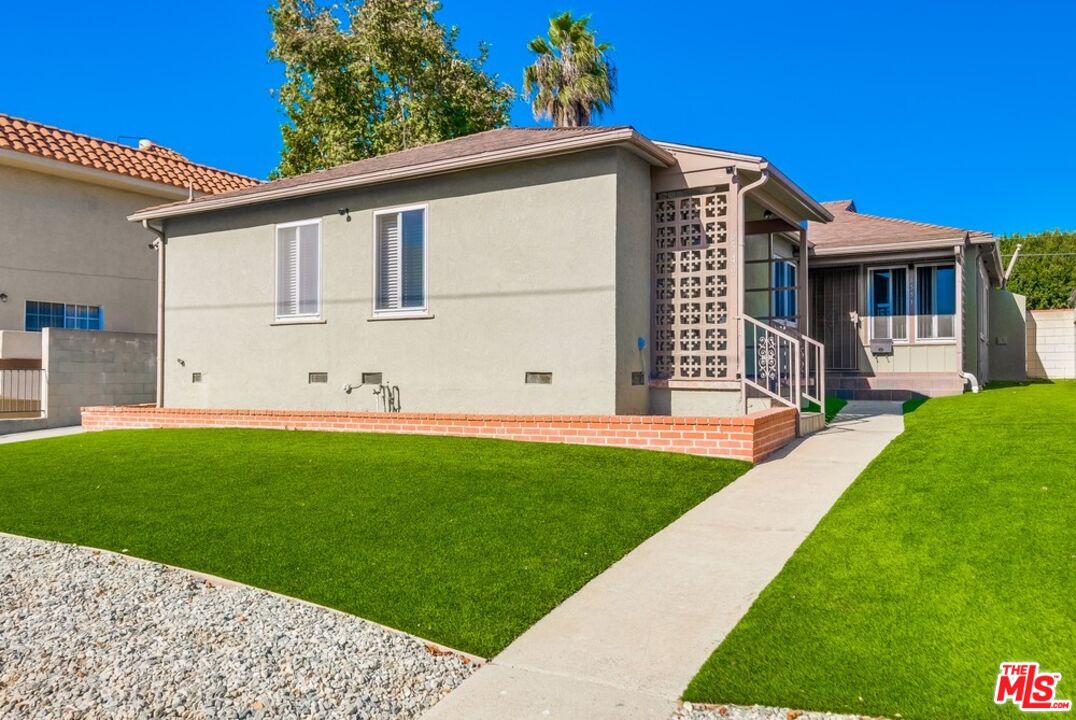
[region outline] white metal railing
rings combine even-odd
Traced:
[[[784,404],[797,409],[801,408],[801,343],[797,338],[751,317],[744,315],[744,350],[745,366],[742,377],[745,384]]]
[[[742,377],[745,384],[786,405],[802,410],[805,400],[814,402],[824,409],[825,387],[824,368],[824,344],[790,328],[785,331],[744,315],[744,350],[745,366]]]
[[[803,374],[804,382],[802,390],[803,397],[818,404],[824,414],[825,384],[825,349],[824,344],[805,335],[800,335],[803,342]]]

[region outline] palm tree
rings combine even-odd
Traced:
[[[527,47],[538,56],[533,64],[525,68],[523,80],[524,96],[529,99],[534,92],[532,107],[536,119],[551,118],[556,127],[573,127],[590,125],[593,116],[611,107],[616,82],[615,69],[606,56],[611,47],[605,43],[597,43],[594,32],[589,29],[590,16],[574,19],[569,11],[550,19],[548,38],[535,37]]]

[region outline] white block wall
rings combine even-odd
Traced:
[[[1076,379],[1076,311],[1069,309],[1062,310],[1032,310],[1027,313],[1027,377],[1054,379]]]

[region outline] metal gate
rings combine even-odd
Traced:
[[[859,294],[858,281],[859,273],[856,267],[811,269],[815,321],[814,333],[821,332],[825,350],[826,370],[858,370],[860,344],[856,319],[859,312],[858,300]]]
[[[0,369],[0,418],[6,419],[17,418],[35,418],[43,415],[41,402],[44,371],[40,369]]]

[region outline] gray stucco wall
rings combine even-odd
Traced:
[[[344,394],[342,384],[359,382],[362,371],[382,371],[385,381],[400,387],[401,410],[521,413],[605,413],[645,407],[632,388],[619,385],[635,359],[629,351],[639,333],[648,335],[649,288],[633,286],[643,278],[643,268],[632,261],[617,265],[617,249],[644,245],[642,211],[617,206],[641,199],[645,183],[641,166],[618,150],[604,150],[216,213],[168,223],[165,405],[175,407],[322,408],[368,410],[380,408],[368,387]],[[380,208],[428,202],[429,319],[372,320],[374,211]],[[323,311],[321,323],[274,325],[274,223],[322,218]],[[523,384],[526,371],[553,372],[552,385]],[[309,372],[328,372],[328,384],[308,384]],[[202,373],[202,383],[191,382],[194,372]],[[617,315],[618,294],[626,306]],[[350,222],[337,212],[349,208]]]
[[[617,192],[616,243],[616,413],[621,414],[647,414],[649,410],[649,392],[652,276],[651,225],[652,206],[650,165],[640,158],[619,150]],[[643,385],[632,385],[632,373],[643,373]],[[638,338],[644,338],[647,347],[639,349]]]
[[[1004,290],[992,289],[990,296],[990,343],[989,352],[990,374],[992,380],[1022,380],[1027,378],[1026,357],[1026,328],[1027,324],[1026,297]]]
[[[81,406],[152,403],[155,398],[156,337],[152,334],[144,334],[48,329],[43,330],[43,365],[46,375],[41,402],[46,409],[46,425],[53,427],[79,424]]]
[[[156,331],[156,254],[147,248],[150,238],[142,228],[126,221],[126,214],[162,202],[161,198],[127,192],[16,168],[0,165],[0,291],[8,295],[7,301],[0,304],[0,329],[24,330],[26,300],[102,306],[106,330],[147,333]]]

